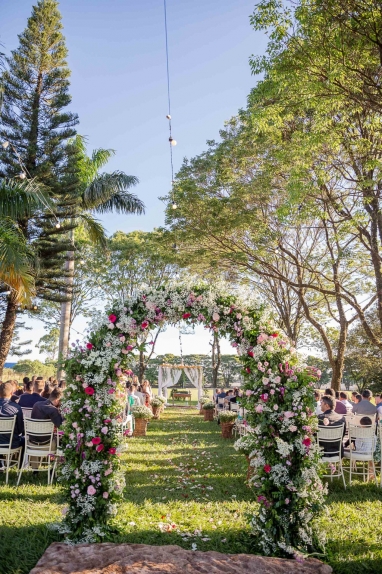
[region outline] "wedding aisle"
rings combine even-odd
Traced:
[[[128,451],[122,456],[126,466],[126,485],[125,500],[118,517],[118,525],[122,532],[115,541],[151,544],[177,544],[187,549],[210,550],[236,553],[249,551],[251,546],[249,530],[246,515],[256,507],[252,495],[245,482],[246,470],[246,459],[233,449],[233,440],[221,439],[220,429],[215,422],[205,422],[196,410],[185,410],[176,408],[167,408],[159,421],[153,420],[149,423],[147,437],[128,439]]]

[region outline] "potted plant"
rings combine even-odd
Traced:
[[[133,436],[146,436],[147,427],[147,423],[153,416],[152,410],[145,406],[141,405],[135,405],[131,407],[131,411],[134,417],[134,429]]]
[[[160,413],[162,412],[165,399],[161,397],[155,396],[154,396],[151,401],[151,405],[154,419],[159,419],[160,417]]]
[[[237,417],[237,412],[230,411],[226,410],[228,411],[223,411],[219,413],[219,417],[221,425],[221,433],[223,438],[232,438],[232,432],[235,421]]]
[[[203,405],[207,403],[208,402],[210,402],[210,398],[207,396],[203,396],[199,399],[200,409],[199,414],[204,414],[203,407]]]
[[[213,401],[209,401],[203,404],[203,408],[204,420],[207,421],[213,421],[214,417],[214,414],[215,404]]]

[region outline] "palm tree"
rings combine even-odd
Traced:
[[[0,336],[0,375],[11,345],[13,333],[16,321],[16,314],[18,306],[23,303],[28,303],[35,292],[35,259],[33,251],[20,227],[18,222],[32,215],[43,214],[50,205],[50,201],[43,187],[33,180],[29,181],[22,181],[6,179],[0,179],[0,293],[8,292],[7,311],[2,326]]]
[[[139,182],[135,176],[130,176],[121,171],[115,171],[111,173],[104,173],[100,171],[114,154],[115,150],[105,149],[94,150],[91,157],[87,157],[84,137],[78,136],[71,142],[77,152],[77,166],[79,186],[77,190],[79,198],[76,221],[83,224],[86,228],[92,241],[106,245],[106,234],[101,224],[94,218],[94,214],[102,214],[113,212],[128,214],[144,214],[144,203],[128,190]],[[61,304],[61,314],[59,348],[59,359],[64,359],[67,354],[70,331],[71,300],[74,284],[74,250],[67,253],[66,270],[66,284],[67,300]],[[69,234],[74,247],[74,225]],[[59,366],[57,377],[61,379],[63,367]]]

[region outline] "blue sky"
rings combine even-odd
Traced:
[[[71,86],[72,102],[71,109],[79,114],[78,132],[88,138],[89,150],[99,147],[116,149],[117,154],[108,165],[108,170],[119,169],[138,177],[141,183],[134,190],[146,204],[146,214],[142,216],[107,215],[102,221],[110,234],[119,229],[127,232],[138,229],[147,231],[164,224],[164,205],[158,198],[168,193],[171,180],[168,143],[167,92],[163,0],[62,0],[60,4],[66,40],[69,51],[68,63],[72,71]],[[265,34],[253,31],[248,20],[255,4],[247,0],[167,0],[173,136],[179,144],[174,148],[174,168],[179,168],[184,157],[191,157],[205,150],[205,140],[217,139],[225,121],[246,105],[246,98],[257,80],[251,74],[248,60],[251,55],[264,53],[267,40]],[[23,31],[33,4],[32,0],[1,0],[0,40],[7,54],[18,45],[17,34]],[[184,337],[185,352],[208,352],[208,335],[201,329],[196,336]],[[158,352],[178,352],[177,331],[169,328],[159,341]],[[36,322],[32,335],[36,341],[45,332]],[[85,328],[82,322],[76,327],[81,331]]]

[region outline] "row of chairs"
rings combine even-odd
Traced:
[[[19,485],[23,470],[31,468],[35,471],[48,471],[48,484],[52,484],[57,464],[57,447],[59,443],[59,435],[51,421],[24,418],[25,432],[25,447],[23,460],[21,459],[22,447],[12,448],[16,416],[12,417],[0,417],[0,432],[4,441],[0,446],[0,454],[3,458],[3,463],[5,467],[6,477],[6,484],[8,484],[9,472],[10,468],[17,468],[18,476],[17,485]],[[44,437],[44,444],[38,444],[38,437]],[[33,437],[33,443],[29,437]]]
[[[362,476],[364,481],[371,473],[377,483],[374,455],[377,437],[375,431],[375,425],[363,426],[349,422],[347,435],[349,443],[349,447],[342,452],[342,444],[344,433],[344,424],[337,426],[319,427],[317,435],[317,440],[321,446],[326,445],[331,451],[329,456],[329,452],[322,452],[322,462],[335,466],[331,473],[323,476],[332,478],[342,478],[345,489],[346,485],[344,474],[344,469],[342,462],[343,458],[349,459],[349,467],[345,469],[349,474],[349,485],[352,481],[352,475]],[[378,425],[379,440],[382,441],[382,424]],[[380,485],[382,488],[382,460],[381,463],[381,470]],[[358,463],[361,463],[361,470],[359,470]]]

